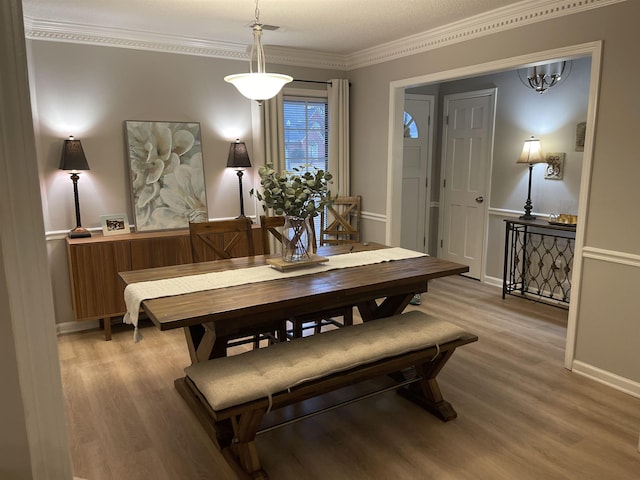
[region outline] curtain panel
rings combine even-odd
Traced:
[[[332,79],[328,89],[329,129],[329,170],[334,176],[334,183],[335,193],[340,196],[350,196],[350,143],[349,120],[349,83],[348,79]]]

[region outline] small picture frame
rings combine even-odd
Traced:
[[[563,178],[563,174],[565,157],[565,153],[546,153],[546,159],[547,165],[546,165],[544,178],[552,180],[560,180]]]
[[[101,220],[103,235],[107,236],[125,234],[130,233],[130,227],[127,214],[112,214],[101,216]]]

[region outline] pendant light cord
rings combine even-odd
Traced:
[[[255,24],[259,24],[259,15],[260,13],[258,5],[258,0],[256,0],[255,5],[256,3],[255,10]]]

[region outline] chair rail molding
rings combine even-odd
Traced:
[[[582,257],[586,258],[610,263],[614,263],[637,268],[640,268],[640,255],[592,247],[586,246],[582,250]]]

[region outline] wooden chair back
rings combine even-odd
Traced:
[[[193,262],[200,262],[255,255],[255,249],[252,232],[252,223],[248,218],[242,217],[231,220],[222,220],[189,224],[192,255]]]
[[[263,249],[264,254],[270,254],[272,250],[271,246],[274,241],[281,245],[282,243],[282,235],[281,231],[285,221],[285,216],[271,216],[261,215],[260,220]],[[313,221],[310,222],[311,230],[311,234],[312,252],[315,253],[317,249],[317,245],[314,225]]]
[[[326,208],[326,214],[322,211],[321,218],[321,223],[320,246],[327,245],[334,245],[348,243],[360,243],[361,198],[360,194],[357,196],[341,196],[335,198],[332,205]]]

